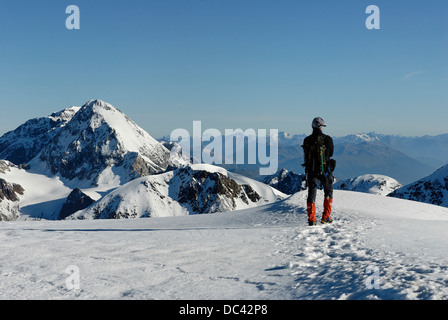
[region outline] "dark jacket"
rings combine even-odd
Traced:
[[[320,136],[324,146],[325,146],[324,165],[324,171],[328,171],[328,166],[330,158],[333,156],[334,148],[333,140],[330,136],[323,134],[321,130],[317,129],[314,129],[312,134],[304,139],[303,146],[304,151],[305,155],[304,156],[305,161],[304,166],[306,167],[307,173],[316,174],[321,173],[320,166],[320,160],[317,155],[318,153],[314,151],[313,146],[316,146]]]

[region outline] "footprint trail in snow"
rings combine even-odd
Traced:
[[[336,210],[334,214],[335,220],[333,224],[310,227],[305,225],[284,229],[284,234],[277,237],[278,255],[282,255],[286,261],[284,264],[268,268],[267,272],[275,272],[277,276],[284,275],[293,279],[289,289],[290,299],[448,299],[448,286],[447,266],[435,260],[428,265],[427,259],[419,261],[418,256],[388,250],[383,247],[379,248],[371,247],[365,238],[365,234],[375,232],[378,222],[372,218],[360,217],[354,212],[343,213]]]

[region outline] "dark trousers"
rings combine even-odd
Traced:
[[[332,174],[322,175],[313,175],[309,174],[307,182],[308,182],[308,194],[307,203],[315,203],[317,193],[317,189],[320,182],[324,190],[324,194],[326,198],[328,197],[332,199],[333,199],[333,186],[334,178]]]

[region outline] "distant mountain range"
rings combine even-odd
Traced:
[[[391,177],[403,184],[407,184],[430,174],[443,165],[448,163],[448,133],[436,136],[408,137],[370,133],[354,134],[342,137],[333,137],[335,149],[333,158],[337,161],[337,168],[333,175],[340,180],[351,179],[364,174],[377,174]],[[279,169],[283,168],[298,173],[304,173],[302,165],[303,161],[303,151],[301,146],[306,135],[290,135],[284,132],[279,132],[278,143]],[[242,174],[260,180],[259,169],[262,164],[233,164],[227,165],[220,165],[232,172]],[[159,141],[168,141],[169,137],[164,137]]]
[[[106,219],[149,217],[190,214],[198,214],[237,210],[271,203],[285,198],[289,195],[306,189],[302,166],[303,156],[301,145],[305,135],[290,136],[282,131],[279,135],[279,172],[270,176],[258,176],[260,165],[230,165],[192,164],[180,154],[177,144],[163,139],[157,141],[122,112],[110,104],[100,100],[92,100],[79,107],[71,107],[44,117],[32,119],[0,137],[0,220],[33,219]],[[433,166],[448,160],[448,135],[417,137],[402,137],[367,133],[334,138],[335,146],[337,189],[375,193],[447,206],[448,178],[447,165],[437,171]]]
[[[334,157],[337,161],[337,168],[334,175],[339,179],[348,179],[367,174],[378,174],[391,177],[403,184],[407,184],[430,174],[440,167],[448,163],[448,134],[444,134],[435,136],[409,137],[371,133],[355,134],[342,137],[333,137],[335,148]],[[279,140],[280,167],[301,173],[302,169],[297,162],[301,163],[302,151],[300,147],[305,135],[290,136],[284,133]],[[298,153],[294,157],[294,152]]]
[[[339,190],[353,191],[373,194],[385,196],[391,193],[402,186],[399,182],[394,179],[387,176],[381,175],[366,174],[350,179],[335,181],[334,185],[334,189]],[[267,176],[260,178],[261,181],[275,188],[284,193],[290,195],[302,191],[307,190],[306,179],[306,175],[289,171],[283,168],[273,175]]]

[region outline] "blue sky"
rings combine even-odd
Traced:
[[[312,117],[322,116],[328,124],[327,132],[336,136],[359,132],[411,135],[448,133],[448,1],[444,0],[326,0],[188,0],[74,1],[50,0],[40,1],[0,0],[0,134],[13,129],[26,120],[99,98],[115,105],[156,138],[169,134],[174,128],[184,128],[191,131],[193,120],[202,120],[202,129],[249,128],[277,129],[293,133],[309,133]],[[365,27],[366,7],[373,4],[380,8],[381,30],[369,30]],[[80,30],[66,30],[66,7],[73,4],[80,8]]]

